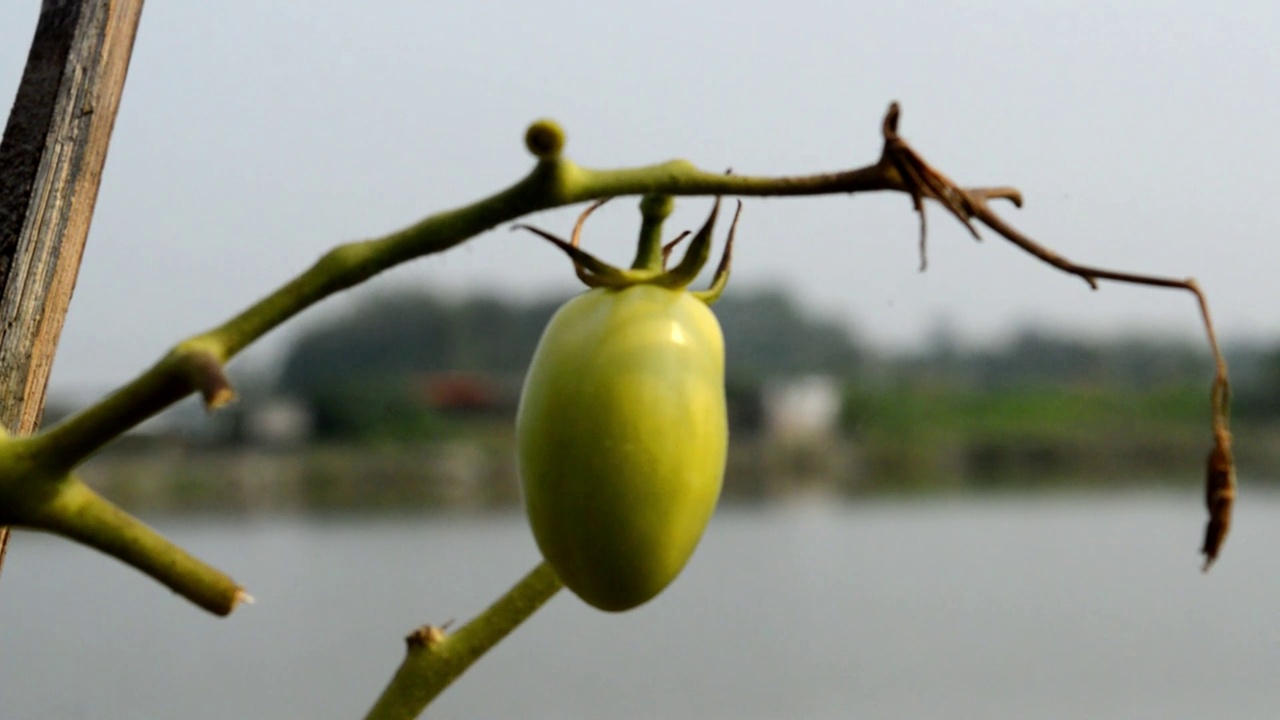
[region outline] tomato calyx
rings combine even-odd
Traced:
[[[614,266],[581,249],[580,245],[582,230],[588,217],[610,198],[601,199],[588,206],[578,218],[568,241],[532,225],[516,224],[511,228],[526,230],[552,243],[571,258],[578,278],[590,288],[605,287],[619,289],[645,284],[683,291],[692,283],[709,259],[714,228],[720,204],[718,195],[707,219],[691,240],[681,261],[671,269],[667,268],[669,258],[676,246],[691,234],[687,230],[666,244],[660,244],[661,224],[670,213],[673,205],[668,195],[646,195],[639,204],[644,220],[641,230],[636,259],[632,267],[625,269]],[[724,250],[708,290],[690,292],[696,298],[709,305],[718,299],[727,285],[730,269],[733,243],[742,207],[739,199]]]

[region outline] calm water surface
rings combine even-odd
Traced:
[[[625,615],[600,614],[564,592],[441,697],[427,716],[441,718],[653,719],[936,718],[959,720],[1276,718],[1280,707],[1280,496],[1245,497],[1223,559],[1208,577],[1199,574],[1195,550],[1202,522],[1198,493],[1067,498],[939,500],[721,511],[682,579],[653,603]],[[233,572],[259,600],[226,620],[210,617],[117,563],[58,539],[27,533],[16,536],[0,584],[0,718],[184,719],[360,718],[402,657],[402,636],[417,624],[468,618],[535,563],[536,550],[519,516],[491,518],[297,519],[161,523],[163,529],[200,555]]]

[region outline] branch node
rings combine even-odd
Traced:
[[[177,349],[177,358],[183,372],[191,386],[200,393],[206,410],[212,412],[227,406],[237,399],[235,391],[225,373],[223,364],[218,354],[206,347],[185,343]]]
[[[926,246],[927,234],[924,199],[932,199],[938,202],[962,223],[975,239],[981,239],[971,219],[976,213],[974,199],[949,178],[932,167],[898,135],[897,130],[901,107],[895,102],[890,105],[883,122],[882,130],[884,142],[880,164],[890,166],[897,172],[903,189],[911,198],[914,209],[920,217],[920,236],[921,272],[927,268]],[[999,196],[1007,197],[1010,193],[1004,192]]]
[[[640,211],[645,218],[659,223],[669,217],[673,212],[675,205],[674,199],[671,195],[658,193],[648,193],[642,199],[640,205]]]

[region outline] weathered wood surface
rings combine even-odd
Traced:
[[[44,0],[24,72],[0,145],[0,424],[13,433],[29,433],[38,426],[44,408],[46,386],[66,312],[75,283],[144,0]],[[0,528],[0,563],[7,543],[7,529]]]

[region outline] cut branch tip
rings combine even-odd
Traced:
[[[237,395],[229,380],[224,373],[221,363],[210,356],[206,356],[192,365],[191,380],[201,394],[202,400],[207,411],[212,412],[227,406],[237,399]]]
[[[181,344],[174,352],[180,370],[186,377],[192,388],[200,393],[206,410],[212,412],[228,405],[236,400],[237,396],[225,372],[221,355],[204,340],[192,340]]]
[[[202,396],[206,409],[211,412],[218,410],[231,404],[237,400],[238,396],[230,386],[216,389],[211,394],[202,390]]]
[[[527,149],[540,160],[552,160],[557,158],[562,150],[566,140],[564,131],[559,124],[552,120],[543,118],[536,121],[530,125],[525,134],[525,144]]]

